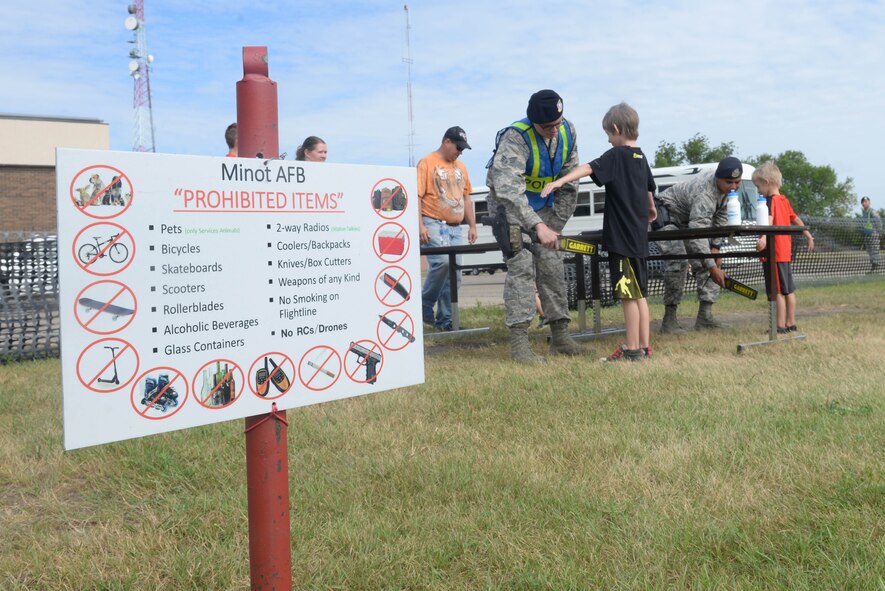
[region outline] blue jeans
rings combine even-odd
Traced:
[[[451,328],[452,321],[451,294],[449,275],[449,255],[427,255],[428,270],[422,290],[422,312],[423,320],[427,323],[443,329]],[[423,216],[422,220],[429,234],[429,242],[423,246],[432,247],[462,245],[463,241],[461,230],[461,226],[450,226],[444,222]],[[444,228],[448,231],[449,237],[448,241],[443,240],[441,232]],[[461,264],[461,255],[456,255],[457,264]],[[460,288],[460,271],[458,277],[458,285]],[[436,314],[434,318],[434,307],[436,307]]]

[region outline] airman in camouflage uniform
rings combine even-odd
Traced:
[[[505,322],[511,333],[511,357],[519,362],[537,362],[545,360],[531,351],[528,341],[528,327],[535,314],[535,293],[539,295],[547,321],[551,328],[550,353],[576,355],[581,353],[581,348],[568,334],[569,315],[562,255],[557,248],[557,238],[574,212],[577,201],[577,184],[571,183],[553,193],[554,199],[539,200],[538,196],[544,184],[566,174],[579,164],[574,126],[562,117],[562,100],[554,91],[544,90],[534,94],[530,100],[526,118],[499,132],[496,150],[488,166],[487,182],[489,193],[487,200],[490,212],[496,211],[499,204],[504,205],[509,224],[536,231],[540,242],[534,253],[524,248],[507,261],[507,273],[504,290]],[[542,161],[540,171],[534,178],[531,174],[532,157]],[[536,138],[535,151],[530,145],[531,137]]]
[[[865,196],[861,199],[862,211],[862,219],[864,239],[864,246],[868,254],[870,260],[871,266],[869,273],[874,273],[879,266],[880,260],[880,235],[882,231],[882,222],[875,212],[871,207],[871,202],[869,196]]]
[[[717,170],[700,173],[698,177],[673,186],[661,193],[660,198],[667,210],[670,220],[661,230],[708,228],[727,225],[726,195],[730,190],[739,188],[743,168],[737,158],[727,157],[720,162]],[[665,314],[661,328],[661,333],[680,333],[685,331],[677,323],[677,307],[683,297],[686,270],[690,264],[695,277],[700,305],[695,329],[720,328],[727,326],[712,317],[712,305],[717,301],[720,287],[724,285],[724,275],[714,256],[702,259],[676,260],[667,261],[664,274],[664,294]],[[720,239],[702,239],[663,241],[658,243],[663,255],[701,254],[714,255],[719,253]]]

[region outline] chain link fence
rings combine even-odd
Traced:
[[[58,356],[60,351],[60,343],[58,273],[58,243],[55,235],[46,233],[0,232],[0,362]]]
[[[0,362],[58,356],[60,349],[58,270],[58,241],[53,233],[0,232],[0,356]],[[798,282],[827,278],[847,278],[861,276],[871,271],[871,262],[859,219],[811,218],[804,219],[815,237],[815,251],[809,254],[804,236],[793,237],[793,270]],[[762,267],[757,257],[723,258],[723,267],[734,279],[753,286],[763,286]],[[652,258],[649,262],[649,298],[663,298],[663,261]],[[576,275],[575,262],[565,264],[570,307],[576,307]],[[613,304],[607,266],[604,262],[600,267],[600,286],[604,304]],[[738,244],[725,247],[723,252],[754,251],[755,237],[739,236]],[[694,279],[689,272],[686,281],[685,297],[695,297]],[[591,293],[590,258],[585,258],[585,282],[587,293]],[[652,255],[661,252],[653,242],[651,248]]]

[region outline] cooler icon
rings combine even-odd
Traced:
[[[405,248],[405,241],[401,233],[383,232],[378,235],[378,250],[381,255],[402,255]]]

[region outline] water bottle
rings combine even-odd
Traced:
[[[767,203],[765,196],[759,193],[756,204],[756,225],[765,226],[769,225],[769,215]]]
[[[731,226],[741,226],[741,207],[737,192],[734,190],[730,190],[726,197],[727,217],[727,224]]]
[[[449,229],[447,224],[443,223],[440,229],[440,246],[450,246],[450,234]]]

